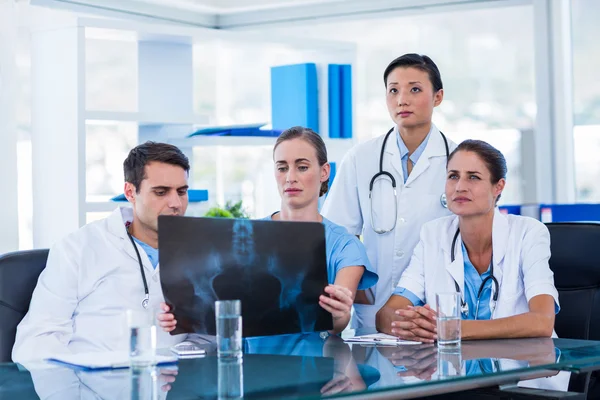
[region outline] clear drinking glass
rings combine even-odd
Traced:
[[[157,328],[155,324],[153,312],[146,310],[135,310],[131,309],[126,311],[127,322],[130,338],[129,343],[130,363],[132,367],[146,367],[155,365],[156,361],[157,335]]]
[[[437,325],[438,347],[442,348],[447,347],[460,347],[461,341],[461,325],[460,302],[460,293],[452,292],[450,293],[440,293],[436,294],[437,315]]]
[[[215,307],[217,342],[218,358],[238,358],[242,357],[242,329],[241,300],[227,300],[225,301],[215,301]]]
[[[243,358],[223,359],[222,358],[218,360],[218,400],[242,399],[244,395],[243,386]]]

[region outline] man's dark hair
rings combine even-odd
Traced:
[[[123,164],[125,181],[134,185],[136,189],[136,193],[139,193],[141,182],[146,178],[145,171],[145,166],[152,162],[160,162],[165,163],[183,168],[189,174],[190,167],[188,159],[178,147],[168,144],[148,141],[133,148],[129,153]]]
[[[415,68],[427,73],[433,88],[434,93],[436,93],[443,88],[440,72],[437,66],[429,56],[410,53],[401,56],[392,61],[386,68],[384,72],[384,84],[387,88],[387,79],[390,73],[397,68],[408,68],[410,67]]]

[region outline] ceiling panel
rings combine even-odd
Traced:
[[[198,11],[205,11],[219,13],[226,13],[242,11],[285,8],[290,6],[331,3],[340,2],[345,0],[140,0],[144,2]]]

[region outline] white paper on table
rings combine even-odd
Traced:
[[[74,354],[67,354],[58,356],[48,359],[49,362],[57,363],[79,368],[92,370],[95,369],[107,369],[128,368],[130,364],[129,355],[128,351],[110,351],[106,352],[90,352]],[[173,356],[155,355],[155,363],[158,365],[174,363],[178,360]]]
[[[352,343],[372,344],[379,345],[389,345],[393,346],[406,345],[413,345],[420,344],[423,342],[403,340],[394,336],[382,333],[372,334],[359,336],[355,336],[350,338],[344,339],[345,342]]]

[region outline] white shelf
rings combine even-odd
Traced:
[[[136,112],[99,111],[86,111],[84,115],[86,121],[110,121],[131,122],[135,122],[141,125],[179,124],[200,125],[207,125],[209,121],[208,118],[200,115],[168,115],[152,114]]]
[[[123,205],[130,204],[127,202],[101,201],[91,202],[87,201],[85,203],[85,212],[111,212],[115,210],[118,206]]]
[[[242,136],[210,136],[198,135],[190,138],[185,138],[169,139],[168,142],[178,147],[189,147],[228,146],[228,147],[235,146],[274,146],[277,137]],[[342,147],[349,149],[356,143],[354,139],[324,139],[325,143],[328,149],[335,147],[336,148]]]

